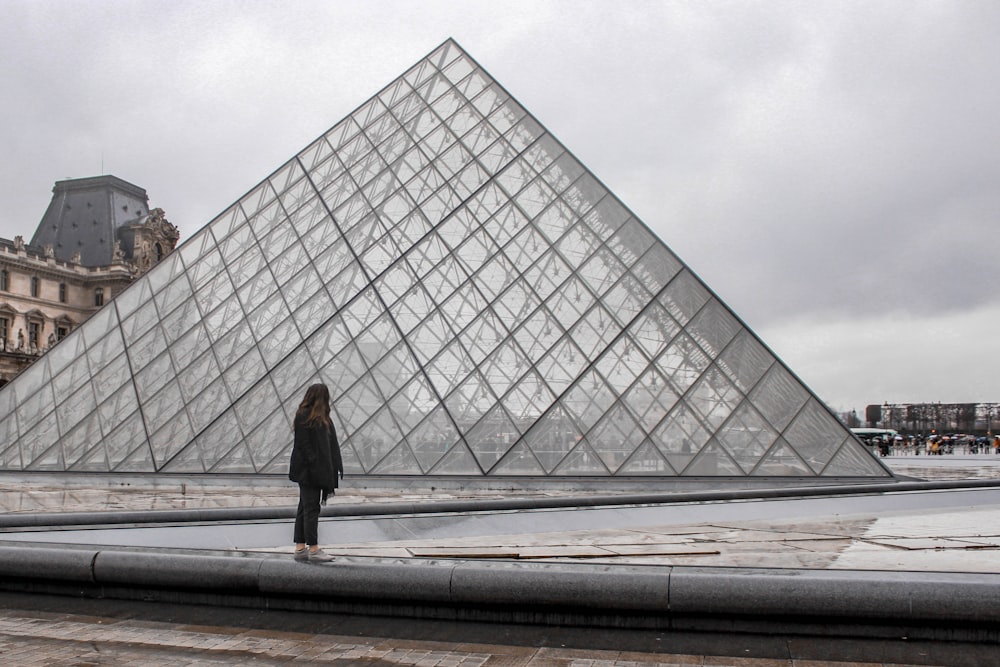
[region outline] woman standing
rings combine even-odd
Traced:
[[[330,395],[326,384],[314,384],[309,387],[296,413],[294,421],[294,442],[290,460],[289,479],[299,484],[300,493],[294,528],[295,559],[302,561],[326,562],[334,559],[318,548],[318,522],[321,504],[338,486],[338,476],[343,479],[343,463],[335,429],[330,418]]]

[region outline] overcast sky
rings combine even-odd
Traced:
[[[3,150],[0,238],[31,237],[47,206],[54,181],[108,173],[142,186],[186,238],[448,37],[453,37],[666,242],[831,408],[862,410],[868,402],[1000,402],[1000,3],[987,0],[822,2],[527,1],[362,1],[284,2],[0,0],[0,134]]]

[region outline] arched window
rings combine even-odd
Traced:
[[[67,287],[66,283],[59,283],[59,300],[62,304],[67,302]]]
[[[104,306],[104,289],[101,287],[97,287],[94,292],[94,302],[95,306]]]
[[[162,260],[163,256],[163,251],[162,247],[160,243],[156,243],[154,248],[155,250],[156,262],[158,263]]]
[[[30,284],[30,292],[31,296],[36,298],[39,297],[40,291],[40,279],[37,277],[32,277]]]

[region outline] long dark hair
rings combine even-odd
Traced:
[[[297,410],[296,417],[304,419],[305,423],[312,425],[321,424],[329,427],[331,423],[330,416],[330,395],[328,387],[324,384],[318,383],[310,386],[307,390],[304,397]]]

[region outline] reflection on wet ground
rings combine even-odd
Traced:
[[[961,491],[881,494],[868,497],[702,503],[657,510],[653,507],[551,510],[533,513],[505,512],[414,517],[324,518],[320,534],[326,550],[340,558],[496,558],[711,566],[985,572],[1000,571],[1000,490]],[[0,512],[46,512],[227,508],[236,507],[293,507],[297,501],[297,489],[288,482],[249,489],[191,483],[155,488],[57,488],[50,484],[14,484],[0,480]],[[95,528],[86,530],[7,532],[0,541],[46,541],[97,544],[170,545],[279,554],[291,553],[289,520],[254,523],[232,522],[203,526]],[[898,474],[931,480],[1000,479],[1000,457],[982,456],[890,457],[883,460]],[[510,492],[401,492],[397,490],[354,490],[347,478],[345,488],[331,502],[349,504],[510,497]],[[531,495],[561,495],[534,491]]]

